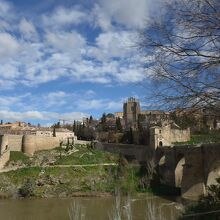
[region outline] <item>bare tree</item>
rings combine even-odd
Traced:
[[[140,33],[140,47],[146,59],[146,69],[152,78],[156,89],[155,97],[162,103],[173,108],[193,108],[197,109],[205,107],[220,110],[220,20],[220,0],[171,0],[163,4],[165,9],[160,19],[152,19],[151,23]]]

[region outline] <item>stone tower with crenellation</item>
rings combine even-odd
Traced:
[[[132,97],[131,97],[124,103],[123,108],[123,116],[125,121],[125,125],[126,129],[132,128],[132,129],[136,130],[138,126],[138,115],[141,113],[140,104],[138,100]]]

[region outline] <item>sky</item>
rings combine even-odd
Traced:
[[[123,102],[130,96],[140,99],[143,108],[155,108],[156,104],[144,98],[149,89],[148,84],[149,73],[144,68],[144,58],[139,52],[137,47],[139,31],[146,26],[151,17],[157,12],[159,5],[159,0],[52,0],[0,0],[0,118],[4,121],[13,121],[17,120],[46,125],[52,124],[60,119],[71,120],[77,120],[92,115],[96,118],[100,117],[103,113],[122,111]]]

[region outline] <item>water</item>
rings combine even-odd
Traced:
[[[180,212],[179,208],[179,204],[159,197],[145,196],[140,197],[124,198],[118,198],[116,202],[116,197],[96,198],[85,197],[81,198],[78,197],[65,199],[56,198],[50,199],[34,199],[12,200],[0,200],[0,219],[3,220],[68,220],[72,219],[77,220],[113,220],[117,212],[121,213],[122,219],[129,219],[125,216],[131,216],[132,212],[132,220],[168,220],[176,219]]]

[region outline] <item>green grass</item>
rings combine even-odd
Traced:
[[[63,156],[60,158],[58,158],[55,164],[63,165],[80,164],[91,164],[108,163],[112,163],[117,162],[118,158],[118,156],[117,154],[113,154],[106,152],[95,150],[89,150],[86,148],[81,148],[83,147],[79,148],[79,151],[67,156]]]
[[[64,168],[59,167],[53,168],[30,167],[28,168],[24,168],[9,172],[0,174],[0,188],[2,192],[7,192],[10,187],[16,187],[18,192],[20,187],[24,186],[28,179],[35,183],[34,191],[34,195],[37,197],[44,197],[45,193],[50,195],[57,196],[61,193],[65,192],[68,196],[75,192],[109,192],[113,193],[115,188],[115,180],[114,175],[110,175],[109,168],[100,167],[72,168]],[[50,178],[52,178],[56,180],[54,184],[47,183]],[[36,184],[40,180],[44,180],[44,185],[40,186]],[[66,181],[68,182],[61,183],[58,181],[62,180]],[[8,181],[6,182],[1,181],[6,179]],[[110,169],[115,169],[114,167]]]
[[[10,158],[9,162],[12,161],[16,162],[19,161],[23,161],[21,162],[25,163],[29,161],[29,157],[24,154],[24,153],[16,151],[10,151]]]
[[[105,192],[114,193],[116,188],[120,188],[123,194],[139,192],[143,192],[143,189],[140,189],[139,185],[139,181],[142,176],[139,168],[128,165],[123,165],[120,173],[118,167],[119,166],[108,166],[106,167],[101,165],[94,167],[38,167],[40,166],[33,167],[32,161],[34,157],[39,157],[37,152],[32,159],[29,158],[20,152],[12,152],[10,160],[15,161],[21,160],[30,166],[5,173],[0,173],[0,191],[8,193],[12,193],[10,189],[16,189],[18,193],[20,188],[25,188],[29,179],[33,185],[33,195],[37,197],[58,196],[64,192],[67,196],[77,192],[96,192],[100,193]],[[75,164],[80,165],[110,163],[118,163],[120,155],[91,149],[85,146],[76,146],[78,151],[69,155],[65,155],[65,149],[59,148],[52,150],[60,153],[63,155],[60,159],[60,154],[55,153],[56,165],[73,165]],[[54,184],[50,184],[51,178],[56,180]],[[39,185],[39,181],[43,181],[44,185]],[[45,156],[50,152],[46,151]],[[42,151],[39,154],[42,158]]]

